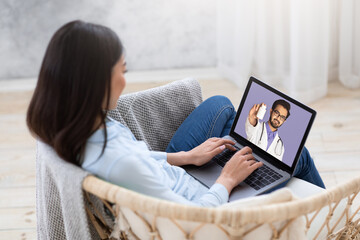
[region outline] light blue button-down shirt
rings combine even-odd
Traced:
[[[215,184],[209,189],[204,186],[199,182],[179,167],[170,165],[167,161],[167,154],[163,152],[150,151],[143,141],[137,141],[129,129],[122,124],[113,120],[106,122],[108,134],[108,141],[104,154],[100,156],[103,147],[104,137],[104,129],[97,130],[87,141],[82,167],[93,174],[107,181],[132,190],[151,196],[184,204],[206,206],[217,206],[228,202],[228,193],[225,187],[220,184]]]
[[[270,128],[269,124],[271,123],[267,122],[263,124],[267,125],[266,126],[267,134],[267,147],[266,149],[267,151],[273,141],[277,133],[277,130],[273,132]]]

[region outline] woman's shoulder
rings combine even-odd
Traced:
[[[111,142],[111,141],[116,139],[120,139],[131,140],[129,141],[135,140],[135,139],[129,128],[126,127],[126,126],[119,122],[110,118],[106,120],[106,128],[107,142]],[[88,142],[91,143],[103,143],[104,141],[105,132],[105,128],[101,128],[97,130],[89,137]]]
[[[103,149],[104,145],[104,136],[102,132],[98,135],[93,135],[88,141],[85,148],[84,157],[82,167],[95,175],[107,175],[111,168],[111,166],[123,166],[123,170],[127,167],[131,167],[135,162],[142,161],[149,158],[150,154],[146,144],[140,141],[137,141],[128,136],[126,132],[122,131],[124,127],[116,123],[108,125],[108,136],[105,149]],[[138,161],[130,160],[131,159],[137,159]],[[101,174],[102,171],[106,171]]]

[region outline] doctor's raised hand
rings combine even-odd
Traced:
[[[255,127],[257,124],[259,118],[257,116],[258,113],[260,108],[262,105],[266,107],[266,104],[264,103],[259,103],[261,104],[256,104],[250,109],[248,117],[250,124]]]

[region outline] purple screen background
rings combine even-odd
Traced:
[[[311,118],[311,113],[301,108],[276,94],[261,86],[253,82],[250,88],[241,113],[240,114],[239,118],[234,131],[246,139],[247,136],[245,132],[245,121],[248,115],[250,110],[254,104],[258,104],[264,102],[267,106],[266,112],[264,118],[260,121],[265,121],[265,122],[269,120],[270,112],[273,102],[279,99],[283,99],[291,104],[289,119],[288,118],[278,130],[279,137],[283,140],[285,150],[283,158],[284,163],[291,167],[305,132]]]

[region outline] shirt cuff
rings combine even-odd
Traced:
[[[165,152],[155,151],[151,151],[151,157],[155,159],[156,160],[165,160],[166,162],[167,158],[167,153]]]
[[[220,205],[223,204],[227,203],[229,199],[229,195],[227,189],[222,184],[216,183],[208,190],[211,192],[219,199]]]

